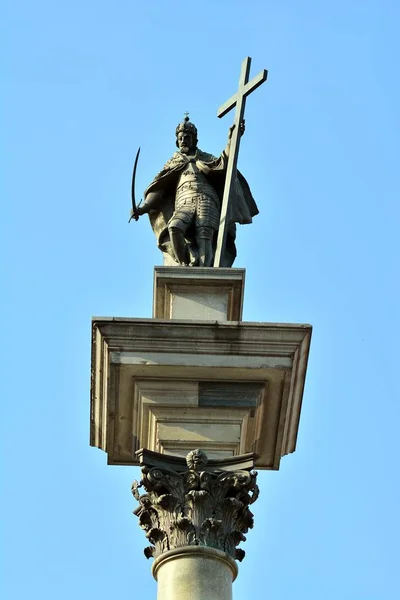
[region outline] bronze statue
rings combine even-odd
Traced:
[[[145,202],[135,209],[132,216],[136,219],[147,212],[159,246],[164,254],[164,264],[176,265],[212,267],[216,247],[223,194],[231,140],[235,125],[230,128],[226,148],[218,158],[202,151],[197,146],[197,130],[187,115],[176,129],[176,145],[179,149],[167,162],[145,191]],[[220,266],[231,267],[236,256],[235,238],[236,234],[236,223],[251,223],[253,216],[259,212],[248,185],[243,176],[237,171],[231,195],[226,240]],[[240,136],[244,131],[244,120],[239,125]]]

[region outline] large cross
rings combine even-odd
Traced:
[[[228,160],[225,184],[222,202],[220,221],[216,251],[214,261],[214,267],[220,267],[223,253],[226,244],[227,228],[229,224],[229,220],[230,198],[232,189],[236,176],[237,163],[240,141],[240,125],[244,118],[246,98],[249,94],[266,81],[268,72],[264,69],[249,82],[249,75],[251,62],[251,58],[247,56],[242,63],[238,89],[236,93],[218,109],[217,116],[221,118],[236,106],[234,123],[235,127],[232,135]]]

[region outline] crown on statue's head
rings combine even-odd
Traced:
[[[184,131],[191,134],[193,137],[193,145],[197,147],[197,129],[195,125],[189,120],[189,115],[186,111],[183,121],[176,126],[176,135],[177,137],[180,132]]]

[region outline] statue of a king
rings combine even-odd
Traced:
[[[148,213],[158,244],[164,255],[164,264],[170,265],[199,266],[212,267],[220,219],[221,203],[232,134],[234,126],[230,128],[226,148],[218,158],[202,151],[197,146],[197,129],[187,115],[176,129],[176,145],[178,149],[167,162],[145,191],[144,202],[137,210],[137,216]],[[236,223],[244,224],[251,223],[253,216],[259,213],[246,180],[238,170],[231,198],[227,236],[221,267],[231,267],[236,256],[235,238],[236,234]],[[240,134],[244,133],[244,121],[240,126]]]

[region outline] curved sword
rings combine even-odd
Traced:
[[[140,152],[140,148],[139,146],[136,156],[133,169],[131,189],[132,206],[131,213],[128,223],[134,218],[136,222],[139,218],[138,209],[140,207],[142,200],[140,201],[138,206],[136,206],[135,195],[135,182],[137,165],[139,157]]]

